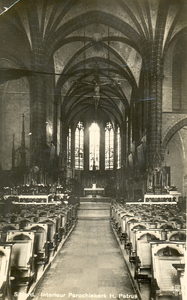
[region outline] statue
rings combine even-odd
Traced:
[[[97,110],[99,104],[100,96],[100,87],[102,86],[111,84],[113,82],[109,81],[104,83],[98,83],[98,82],[95,78],[93,82],[83,81],[82,80],[81,84],[85,84],[89,85],[94,86],[94,93],[93,97],[95,101],[95,109]]]

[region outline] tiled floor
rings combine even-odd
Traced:
[[[110,226],[108,204],[103,205],[95,203],[84,204],[79,212],[81,218],[78,222],[75,229],[68,240],[60,251],[48,272],[36,291],[34,292],[35,300],[60,299],[114,299],[137,298],[132,287],[126,267],[115,239]]]

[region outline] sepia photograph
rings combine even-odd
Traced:
[[[187,300],[186,206],[187,198],[187,0],[0,0],[0,300],[99,299],[116,300],[128,299],[147,300]]]

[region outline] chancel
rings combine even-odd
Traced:
[[[20,0],[0,0],[0,223],[0,299],[13,300],[26,300],[32,294],[35,299],[62,298],[69,299],[68,295],[80,295],[75,298],[116,298],[135,298],[149,300],[186,299],[186,241],[187,145],[187,1],[182,0]]]

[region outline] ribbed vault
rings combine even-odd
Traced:
[[[60,101],[68,123],[74,118],[77,114],[84,118],[93,116],[96,112],[98,116],[105,116],[105,119],[111,119],[111,117],[120,124],[124,119],[126,113],[128,113],[132,98],[132,93],[137,95],[139,87],[139,82],[142,64],[142,59],[141,55],[138,51],[138,46],[133,39],[131,39],[123,33],[125,27],[130,36],[126,24],[108,14],[102,12],[94,11],[82,15],[78,24],[78,29],[74,30],[77,23],[77,17],[73,19],[58,29],[56,35],[61,36],[61,32],[66,32],[64,26],[68,29],[69,33],[63,41],[63,44],[58,38],[55,47],[60,47],[53,53],[55,72],[61,75],[56,77],[56,102]],[[132,35],[134,38],[136,33],[139,41],[140,37],[135,31]],[[122,24],[117,25],[119,21]],[[135,29],[131,28],[132,32]]]
[[[147,159],[152,165],[155,149],[160,149],[162,140],[161,134],[162,118],[162,81],[164,76],[163,63],[173,40],[179,38],[186,30],[186,5],[184,0],[179,1],[157,0],[76,0],[20,0],[16,1],[8,0],[2,0],[0,6],[1,13],[5,6],[10,8],[1,15],[0,23],[1,43],[1,59],[9,58],[11,63],[16,62],[16,70],[3,69],[1,73],[1,82],[27,76],[30,89],[30,101],[32,145],[37,145],[41,151],[53,141],[58,148],[57,155],[64,150],[68,124],[74,124],[80,119],[90,122],[96,118],[102,120],[120,124],[124,131],[128,128],[126,143],[126,156],[130,153],[133,142],[138,145],[146,133],[147,137]],[[1,67],[6,68],[5,64]]]

